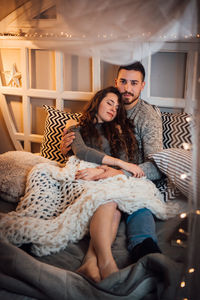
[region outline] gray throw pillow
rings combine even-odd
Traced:
[[[18,202],[19,198],[24,195],[27,176],[32,167],[39,163],[43,163],[46,162],[56,164],[56,162],[53,162],[39,155],[34,154],[29,152],[21,151],[10,151],[0,155],[0,197],[4,200],[10,202]]]

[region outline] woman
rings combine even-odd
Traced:
[[[131,173],[136,177],[144,176],[143,170],[135,164],[133,162],[137,163],[137,142],[133,132],[133,126],[126,117],[126,112],[123,105],[120,93],[118,91],[115,87],[108,87],[108,88],[101,90],[95,94],[85,109],[81,118],[80,117],[79,125],[70,127],[69,130],[75,132],[75,139],[72,145],[72,149],[75,155],[80,159],[99,164],[110,165],[124,170],[126,175]],[[104,171],[101,169],[97,171],[92,168],[82,171],[77,174],[78,179],[90,180],[90,176],[94,175],[96,171],[97,173]]]
[[[133,133],[133,126],[126,117],[126,112],[122,102],[121,95],[117,89],[113,87],[109,87],[96,93],[85,109],[81,118],[78,126],[74,126],[69,129],[75,132],[75,139],[72,144],[72,149],[75,155],[80,159],[99,164],[105,164],[124,170],[120,172],[137,177],[145,176],[143,170],[134,163],[137,163],[137,144],[136,139]],[[119,224],[121,215],[115,203],[109,203],[99,207],[93,216],[90,225],[90,233],[91,239],[88,251],[85,257],[83,265],[79,268],[78,272],[88,276],[97,282],[113,273],[119,270],[112,255],[111,246],[115,238]],[[80,179],[89,180],[105,170],[102,166],[98,168],[89,168],[79,171],[76,175],[76,179]]]

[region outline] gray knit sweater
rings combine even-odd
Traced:
[[[161,173],[153,162],[148,159],[148,155],[154,153],[161,151],[163,149],[162,134],[162,124],[161,115],[154,108],[154,107],[145,101],[140,99],[136,105],[132,109],[127,111],[127,117],[132,120],[135,127],[135,135],[138,142],[139,148],[139,160],[138,164],[143,170],[148,179],[152,180],[156,180],[161,178]]]

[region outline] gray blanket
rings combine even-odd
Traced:
[[[181,264],[176,263],[162,254],[151,254],[143,258],[135,265],[131,265],[114,274],[97,284],[94,283],[74,272],[68,271],[39,261],[29,255],[22,250],[15,247],[10,244],[4,243],[0,243],[0,255],[1,259],[0,276],[1,288],[18,295],[23,295],[38,299],[58,299],[63,300],[70,299],[74,300],[81,299],[120,299],[148,299],[175,299],[177,283],[181,273]]]
[[[6,300],[11,299],[27,300],[36,299],[76,300],[79,299],[84,300],[93,299],[102,300],[106,299],[157,300],[155,299],[167,300],[176,299],[177,288],[179,284],[184,261],[185,251],[183,248],[172,246],[171,241],[177,237],[178,226],[180,222],[180,218],[176,218],[166,221],[156,221],[157,230],[159,245],[164,254],[150,254],[144,257],[135,264],[131,264],[131,258],[127,250],[125,228],[125,223],[122,219],[117,236],[112,248],[112,251],[120,271],[114,274],[97,284],[86,278],[76,273],[76,269],[79,267],[88,247],[89,237],[87,236],[77,244],[71,244],[58,254],[50,255],[38,258],[29,253],[29,245],[22,246],[22,249],[5,242],[0,242],[0,299]],[[4,202],[4,206],[0,206],[1,211],[6,211]]]

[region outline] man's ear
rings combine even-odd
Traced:
[[[115,87],[117,87],[117,78],[115,78]]]
[[[146,82],[144,80],[142,83],[142,91],[144,89]]]

